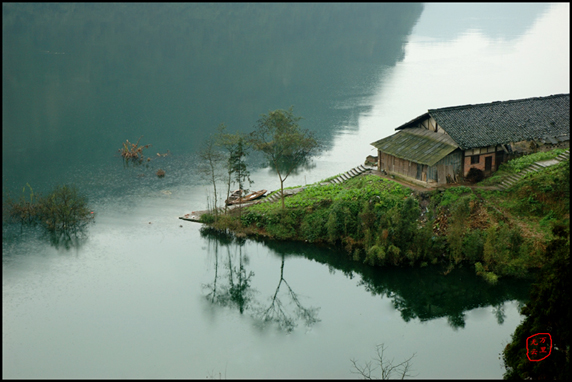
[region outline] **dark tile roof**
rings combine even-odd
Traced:
[[[416,126],[418,122],[429,115],[435,119],[439,126],[443,128],[458,145],[462,149],[487,146],[534,139],[545,140],[569,140],[570,132],[570,101],[569,94],[560,94],[544,97],[539,97],[516,100],[500,101],[490,103],[431,109],[426,113],[395,129],[401,130]]]
[[[409,128],[375,142],[370,143],[381,151],[388,154],[418,163],[432,166],[457,148],[457,144],[446,134],[433,132],[423,128]]]

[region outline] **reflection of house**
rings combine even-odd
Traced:
[[[497,169],[499,165],[509,159],[513,151],[534,150],[558,146],[569,146],[570,130],[570,104],[569,93],[550,96],[434,109],[396,128],[397,133],[372,143],[378,150],[378,169],[407,178],[425,185],[449,183],[467,175],[471,168],[476,168],[488,175]]]

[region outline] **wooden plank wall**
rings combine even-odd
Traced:
[[[456,176],[457,180],[462,176],[463,152],[460,150],[456,150],[451,153],[432,166],[435,170],[434,179],[440,184],[447,183],[447,175],[449,175],[450,179],[455,179]],[[431,170],[430,172],[432,176],[433,175]]]
[[[417,168],[418,164],[414,162],[396,157],[382,152],[380,156],[381,160],[381,165],[380,169],[397,173],[414,178],[418,177],[417,176]]]
[[[462,174],[463,153],[459,149],[455,151],[443,158],[433,166],[429,166],[420,164],[393,156],[385,153],[379,152],[378,157],[381,162],[380,169],[400,174],[426,182],[431,180],[441,184],[447,183],[447,175],[451,179],[458,179]]]

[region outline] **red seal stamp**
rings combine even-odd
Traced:
[[[538,333],[534,335],[529,337],[528,337],[526,342],[527,350],[527,356],[530,361],[535,362],[543,360],[548,357],[551,353],[552,345],[552,341],[550,333]]]

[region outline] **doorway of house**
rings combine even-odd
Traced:
[[[485,172],[487,175],[490,174],[490,173],[492,169],[492,161],[493,157],[491,156],[487,156],[489,157],[485,157]]]
[[[499,171],[498,170],[500,166],[504,161],[504,151],[498,151],[496,152],[495,161],[495,171]]]

